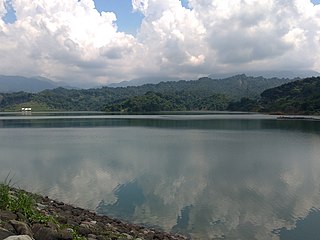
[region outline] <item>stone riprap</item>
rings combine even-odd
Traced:
[[[51,221],[39,222],[31,221],[18,211],[14,212],[6,210],[0,210],[0,240],[28,240],[32,239],[39,240],[108,240],[122,239],[149,240],[153,239],[176,240],[185,240],[189,238],[181,235],[175,235],[128,223],[105,216],[101,216],[88,210],[66,204],[62,202],[56,201],[49,198],[36,195],[36,201],[35,206],[41,215],[46,216],[50,216]]]

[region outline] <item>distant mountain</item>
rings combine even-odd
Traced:
[[[110,87],[120,87],[137,86],[141,86],[145,84],[156,84],[162,82],[174,81],[178,81],[182,79],[177,78],[165,77],[157,76],[155,77],[146,77],[133,79],[128,81],[124,81],[117,83],[112,83],[107,86]]]
[[[10,76],[0,75],[0,92],[5,93],[24,91],[27,92],[34,93],[42,91],[46,89],[53,89],[58,87],[61,86],[67,87],[67,85],[63,83],[59,82],[55,82],[49,79],[42,77],[34,77],[30,78],[19,76]]]
[[[24,106],[30,106],[34,109],[45,110],[100,111],[107,109],[129,110],[134,104],[137,108],[145,109],[149,109],[152,102],[157,101],[159,109],[179,109],[194,110],[215,109],[223,110],[223,106],[227,106],[229,101],[235,101],[244,97],[258,99],[261,93],[265,90],[294,80],[273,78],[269,79],[261,77],[249,77],[243,74],[224,79],[201,78],[197,80],[184,81],[186,80],[161,82],[157,84],[145,84],[141,86],[115,87],[117,88],[105,87],[93,89],[83,89],[79,90],[73,89],[58,88],[51,90],[47,90],[37,93],[24,93],[0,94],[0,110],[16,110]],[[146,94],[151,91],[154,94]]]
[[[219,73],[210,74],[209,77],[215,79],[222,79],[231,77],[235,75],[244,74],[248,76],[257,77],[261,76],[265,78],[287,78],[291,79],[302,78],[315,77],[320,76],[320,73],[312,70],[304,70],[290,71],[284,70],[280,71],[249,71],[245,72]]]
[[[299,78],[315,77],[320,76],[320,73],[312,70],[298,70],[296,71],[281,70],[277,71],[245,71],[241,72],[219,73],[214,73],[209,75],[208,78],[215,79],[226,79],[235,76],[243,75],[244,74],[249,77],[261,77],[269,79],[274,78],[296,79]],[[141,86],[147,84],[157,84],[161,82],[179,81],[183,79],[178,78],[161,76],[149,76],[151,77],[146,77],[131,79],[133,80],[124,81],[117,83],[112,83],[106,86],[114,88],[118,87]]]

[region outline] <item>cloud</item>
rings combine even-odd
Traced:
[[[139,41],[143,43],[143,45],[148,47],[148,57],[159,72],[163,72],[165,71],[169,74],[174,75],[178,73],[186,67],[192,67],[195,65],[200,65],[204,63],[206,58],[205,54],[206,50],[206,46],[204,44],[204,39],[206,35],[206,30],[201,22],[197,17],[194,11],[182,7],[180,0],[168,1],[162,1],[150,0],[144,2],[143,6],[147,6],[142,9],[142,13],[146,15],[141,26],[140,32],[137,37]]]
[[[2,18],[6,13],[5,2],[1,2],[0,5],[0,18]]]
[[[141,12],[144,16],[137,35],[133,36],[118,30],[116,14],[109,12],[98,12],[95,8],[93,0],[76,0],[55,2],[42,0],[29,1],[25,0],[12,0],[12,5],[16,13],[17,20],[11,24],[0,21],[0,42],[1,74],[40,75],[73,83],[99,83],[113,82],[151,75],[167,75],[172,77],[193,78],[216,72],[226,72],[252,70],[309,69],[320,70],[320,6],[312,4],[310,0],[277,1],[273,0],[189,0],[188,8],[183,7],[179,0],[132,0],[133,11]],[[6,16],[5,4],[8,0],[0,0],[0,17]]]
[[[102,49],[110,51],[116,47],[122,52],[133,45],[135,40],[132,36],[117,31],[117,27],[115,23],[116,17],[114,13],[106,12],[99,13],[94,7],[94,3],[90,0],[83,1],[67,1],[53,2],[42,0],[33,1],[30,3],[25,0],[13,0],[12,4],[16,12],[17,21],[13,24],[2,27],[0,36],[3,47],[0,50],[1,55],[6,57],[2,59],[1,74],[44,75],[52,78],[68,80],[72,82],[73,79],[88,81],[93,78],[90,72],[91,67],[95,65],[99,70],[106,69],[100,73],[105,76],[113,73],[107,71],[110,64],[114,69],[120,63],[113,63],[107,60],[101,55]]]
[[[251,1],[211,1],[211,2],[195,0],[190,0],[190,4],[195,12],[199,15],[207,31],[206,45],[210,48],[207,54],[215,57],[214,65],[223,67],[227,69],[257,68],[286,69],[299,67],[296,63],[290,64],[292,61],[292,55],[300,63],[307,61],[308,65],[303,64],[299,68],[313,68],[317,55],[311,52],[315,50],[319,52],[320,45],[313,44],[315,38],[320,36],[316,31],[319,27],[319,18],[315,17],[318,10],[308,1],[259,1],[255,0]],[[292,35],[297,29],[302,29],[301,35]],[[289,66],[285,65],[289,62]]]

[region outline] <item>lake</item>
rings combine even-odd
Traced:
[[[276,117],[256,114],[239,114],[217,113],[203,114],[119,115],[108,115],[93,113],[33,113],[29,117],[18,113],[0,113],[0,180],[4,181],[8,175],[15,186],[75,205],[128,221],[162,229],[169,232],[186,234],[195,239],[302,239],[306,240],[315,239],[320,235],[320,121],[310,120],[280,120]]]

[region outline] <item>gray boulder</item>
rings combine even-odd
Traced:
[[[14,236],[10,236],[4,239],[5,240],[32,240],[34,239],[27,235],[16,235]]]
[[[0,227],[0,240],[4,239],[10,236],[14,235],[16,235],[11,232],[5,229]]]
[[[14,228],[18,234],[23,235],[30,235],[28,236],[33,237],[33,235],[32,231],[28,225],[26,223],[14,220],[10,220],[9,222]]]
[[[17,219],[17,215],[11,212],[12,211],[0,210],[0,219],[6,221],[12,220],[16,220]]]
[[[41,227],[38,231],[34,233],[34,238],[37,240],[60,240],[60,236],[57,230],[53,229],[49,227],[43,226],[45,227]]]

